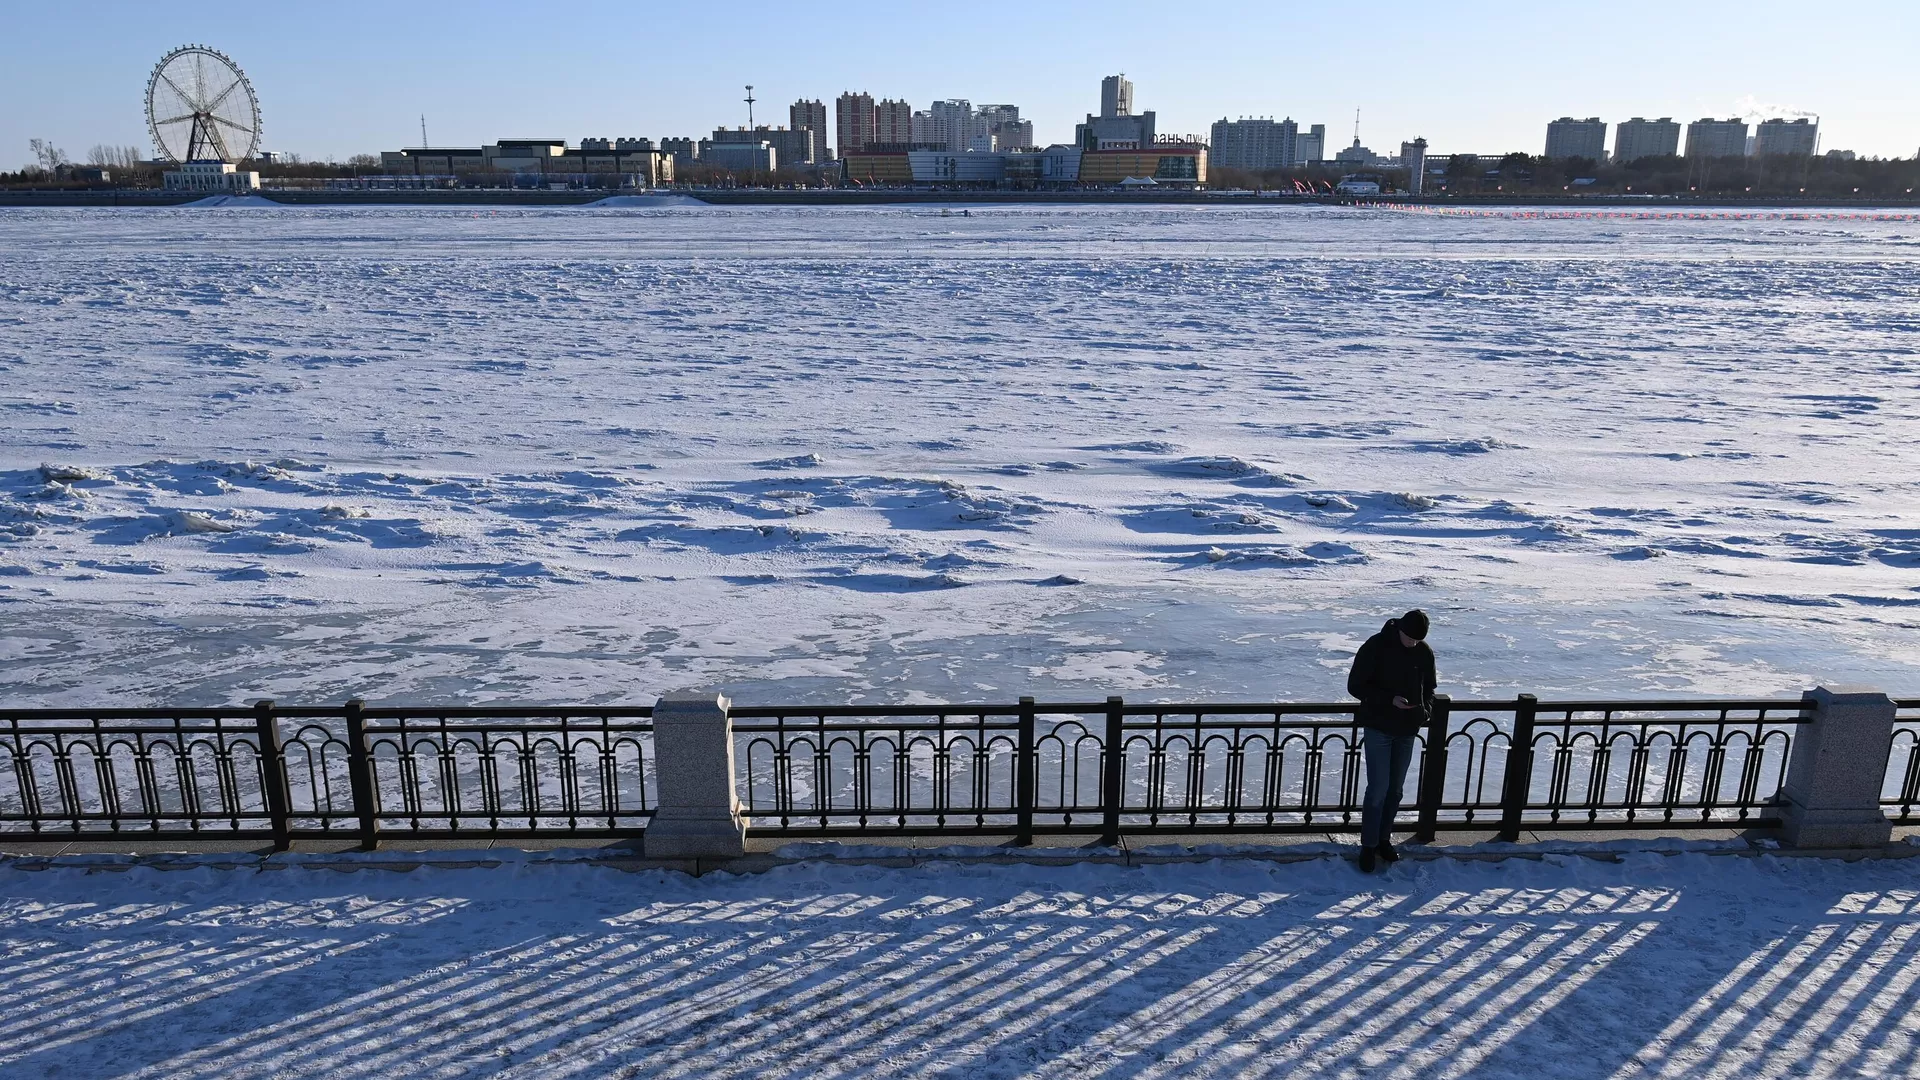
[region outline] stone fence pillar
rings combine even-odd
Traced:
[[[1879,803],[1897,708],[1885,693],[1821,687],[1807,693],[1806,700],[1813,711],[1813,722],[1796,730],[1783,791],[1785,799],[1782,836],[1785,846],[1808,848],[1868,848],[1889,843],[1892,827]]]
[[[653,722],[658,803],[644,834],[645,855],[655,858],[725,858],[743,855],[747,820],[742,816],[735,783],[734,750],[728,698],[717,694],[688,692],[660,698],[654,707]]]

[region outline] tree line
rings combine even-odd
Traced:
[[[28,140],[32,162],[15,173],[0,172],[0,185],[19,187],[67,187],[97,183],[81,170],[106,169],[113,187],[160,187],[161,173],[172,166],[168,162],[156,160],[136,146],[96,144],[88,150],[83,161],[76,162],[65,150],[44,139],[35,138]],[[352,177],[381,171],[381,160],[373,154],[355,154],[346,161],[307,162],[298,153],[277,154],[274,161],[241,161],[236,168],[260,173],[263,178],[327,179]]]

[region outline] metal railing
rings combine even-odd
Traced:
[[[1025,842],[1037,834],[1097,833],[1111,844],[1123,833],[1316,832],[1351,830],[1359,825],[1364,764],[1354,704],[1129,705],[1116,696],[1103,703],[1039,703],[1023,698],[1017,705],[734,709],[732,715],[751,834],[788,836],[1006,834]],[[1510,701],[1454,702],[1442,696],[1416,747],[1400,824],[1429,839],[1440,830],[1495,829],[1511,840],[1524,830],[1638,828],[1716,829],[1778,826],[1773,807],[1784,777],[1794,729],[1809,718],[1800,700],[1600,702],[1542,702],[1524,694]]]
[[[638,835],[655,805],[651,708],[369,708],[357,701],[333,708],[280,708],[268,700],[250,709],[0,711],[0,834],[7,838],[205,840],[260,838],[283,850],[295,839],[354,839],[370,849],[384,833],[424,839],[565,837],[616,838]]]
[[[1894,729],[1882,791],[1882,806],[1892,820],[1902,823],[1920,822],[1920,780],[1920,698],[1895,699],[1896,711]]]
[[[297,839],[348,839],[372,848],[384,835],[423,839],[632,838],[642,834],[658,801],[651,707],[370,708],[357,701],[329,708],[283,708],[269,701],[250,709],[0,710],[0,835],[9,840],[260,839],[283,849]],[[895,706],[732,708],[737,789],[755,836],[854,836],[1087,834],[1115,844],[1123,834],[1353,831],[1359,824],[1364,773],[1355,703],[1134,704],[1115,696],[1102,702]],[[1522,832],[1636,828],[1687,830],[1774,827],[1796,730],[1811,718],[1804,700],[1541,701],[1524,694],[1506,701],[1454,701],[1442,696],[1417,742],[1398,827],[1428,839],[1442,831],[1487,830],[1515,840]],[[1913,821],[1920,802],[1920,700],[1900,701],[1882,800],[1891,819]]]

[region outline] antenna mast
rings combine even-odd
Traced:
[[[744,100],[748,107],[749,121],[748,127],[751,131],[754,125],[753,110],[753,105],[756,99],[753,96],[753,84],[746,84],[745,88],[747,92],[747,96]]]
[[[1361,109],[1356,107],[1354,130],[1354,145],[1359,145],[1360,138],[1359,133]]]
[[[430,144],[428,138],[426,121],[423,113],[420,117],[421,129],[421,145],[423,149],[429,148]]]

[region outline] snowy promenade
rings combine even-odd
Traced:
[[[637,872],[516,855],[493,867],[216,869],[0,869],[0,1077],[818,1076],[1039,1076],[1084,1079],[1194,1076],[1625,1077],[1911,1076],[1919,1069],[1920,881],[1909,859],[1859,862],[1696,854],[1407,861],[1372,879],[1342,861],[1029,866],[934,861],[911,869],[814,862],[747,876]]]

